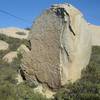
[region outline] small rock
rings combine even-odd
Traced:
[[[16,78],[18,82],[16,83],[19,84],[23,82],[23,79],[20,74],[19,75],[18,73]]]
[[[16,59],[17,57],[17,52],[16,51],[12,51],[10,52],[3,57],[3,60],[9,63],[11,63],[15,57]]]
[[[9,44],[4,41],[0,40],[0,50],[7,50],[9,48]]]

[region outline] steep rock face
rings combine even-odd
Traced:
[[[67,4],[59,4],[57,5],[53,5],[50,9],[46,11],[39,17],[38,18],[33,25],[29,38],[31,45],[31,50],[27,53],[25,52],[23,53],[22,66],[21,66],[27,80],[33,81],[36,84],[41,83],[42,85],[50,87],[52,89],[57,89],[68,82],[68,81],[72,81],[72,82],[80,78],[81,74],[81,70],[86,67],[89,61],[91,52],[91,35],[88,26],[87,22],[84,19],[81,13],[75,8],[71,5]]]
[[[30,53],[23,55],[23,64],[22,68],[25,68],[25,73],[27,73],[26,77],[31,78],[29,79],[40,81],[38,82],[43,83],[47,85],[52,88],[55,88],[60,87],[61,82],[60,79],[60,66],[59,68],[60,62],[60,37],[62,25],[62,19],[58,18],[54,12],[50,10],[49,10],[47,11],[46,11],[38,18],[34,24],[32,29],[31,32],[30,40],[31,44],[31,49]]]

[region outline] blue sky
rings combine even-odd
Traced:
[[[38,16],[46,9],[52,5],[52,4],[59,3],[63,3],[65,2],[70,3],[80,10],[81,11],[88,22],[93,24],[100,25],[100,0],[0,0],[0,10],[3,10],[8,12],[14,15],[25,19],[26,21],[19,20],[15,18],[5,14],[1,12],[0,13],[0,27],[9,27],[11,26],[24,28],[29,27],[31,27],[32,23],[35,19]]]

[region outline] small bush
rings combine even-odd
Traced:
[[[26,29],[25,27],[25,30],[29,30],[30,32],[31,28],[27,27]]]
[[[16,34],[21,35],[26,35],[26,33],[22,32],[16,32]]]

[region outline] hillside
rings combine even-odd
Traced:
[[[100,34],[100,27],[98,26],[92,25],[87,22],[82,14],[78,9],[73,6],[69,4],[55,4],[41,14],[36,20],[33,24],[31,30],[27,30],[13,27],[0,29],[0,100],[100,100]]]

